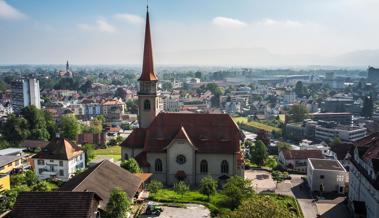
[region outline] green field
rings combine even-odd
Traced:
[[[114,161],[118,161],[121,160],[121,147],[119,146],[110,146],[110,147],[103,149],[96,149],[94,152],[95,156],[95,160],[98,157],[109,157],[114,159]]]
[[[281,129],[261,123],[256,121],[252,121],[248,122],[248,119],[245,117],[233,117],[234,122],[237,122],[242,123],[257,129],[262,130],[269,132],[273,132],[273,131],[277,132],[281,132]]]

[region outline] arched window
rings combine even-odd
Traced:
[[[158,172],[162,172],[162,163],[161,159],[156,159],[155,162],[155,171]]]
[[[203,173],[207,173],[208,171],[208,164],[206,160],[202,160],[200,163],[200,172]]]
[[[145,100],[144,103],[144,110],[150,110],[151,106],[151,104],[149,100]]]
[[[124,155],[124,160],[128,160],[129,158],[128,159],[128,154],[126,152]]]
[[[228,162],[225,160],[224,159],[221,163],[221,173],[226,174],[230,173],[229,172],[229,169]]]

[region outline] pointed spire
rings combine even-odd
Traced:
[[[66,72],[70,71],[69,70],[69,63],[67,59],[66,66]]]
[[[151,38],[150,25],[149,16],[148,5],[147,7],[146,19],[145,36],[144,49],[143,64],[142,73],[140,79],[139,77],[139,81],[157,81],[158,79],[154,71],[153,57],[152,46]]]

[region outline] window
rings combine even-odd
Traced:
[[[40,175],[43,171],[42,167],[41,169],[40,167],[38,171],[39,173]]]
[[[44,165],[44,160],[38,160],[37,163],[39,165]]]
[[[176,159],[176,162],[181,165],[185,163],[186,161],[186,159],[184,155],[178,155]]]
[[[63,166],[63,161],[59,161],[59,166]]]
[[[229,173],[229,169],[228,162],[225,160],[224,159],[221,163],[221,173],[228,174]]]
[[[124,155],[124,160],[128,160],[129,158],[128,159],[128,154],[126,152]]]
[[[207,173],[208,171],[208,164],[206,160],[202,160],[200,163],[200,172],[203,173]]]
[[[162,172],[162,163],[161,159],[156,159],[155,164],[155,171],[158,172]]]
[[[59,176],[64,176],[64,171],[63,170],[59,170]]]
[[[320,179],[324,179],[324,175],[320,175]]]
[[[149,100],[145,100],[144,103],[144,110],[150,110],[151,106],[151,104]]]
[[[54,162],[54,160],[49,160],[49,162]]]

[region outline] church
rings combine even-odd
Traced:
[[[235,175],[244,176],[244,168],[243,155],[240,149],[240,145],[243,139],[243,135],[239,128],[228,114],[206,114],[184,113],[168,113],[159,111],[158,78],[154,71],[151,34],[150,27],[149,13],[147,10],[146,19],[145,36],[143,62],[142,73],[139,79],[138,101],[139,113],[138,117],[139,127],[132,132],[121,145],[122,149],[122,159],[135,158],[144,172],[148,172],[153,174],[153,178],[161,181],[165,184],[170,185],[181,180],[191,185],[195,185],[199,183],[202,178],[209,175],[220,182],[222,182]]]

